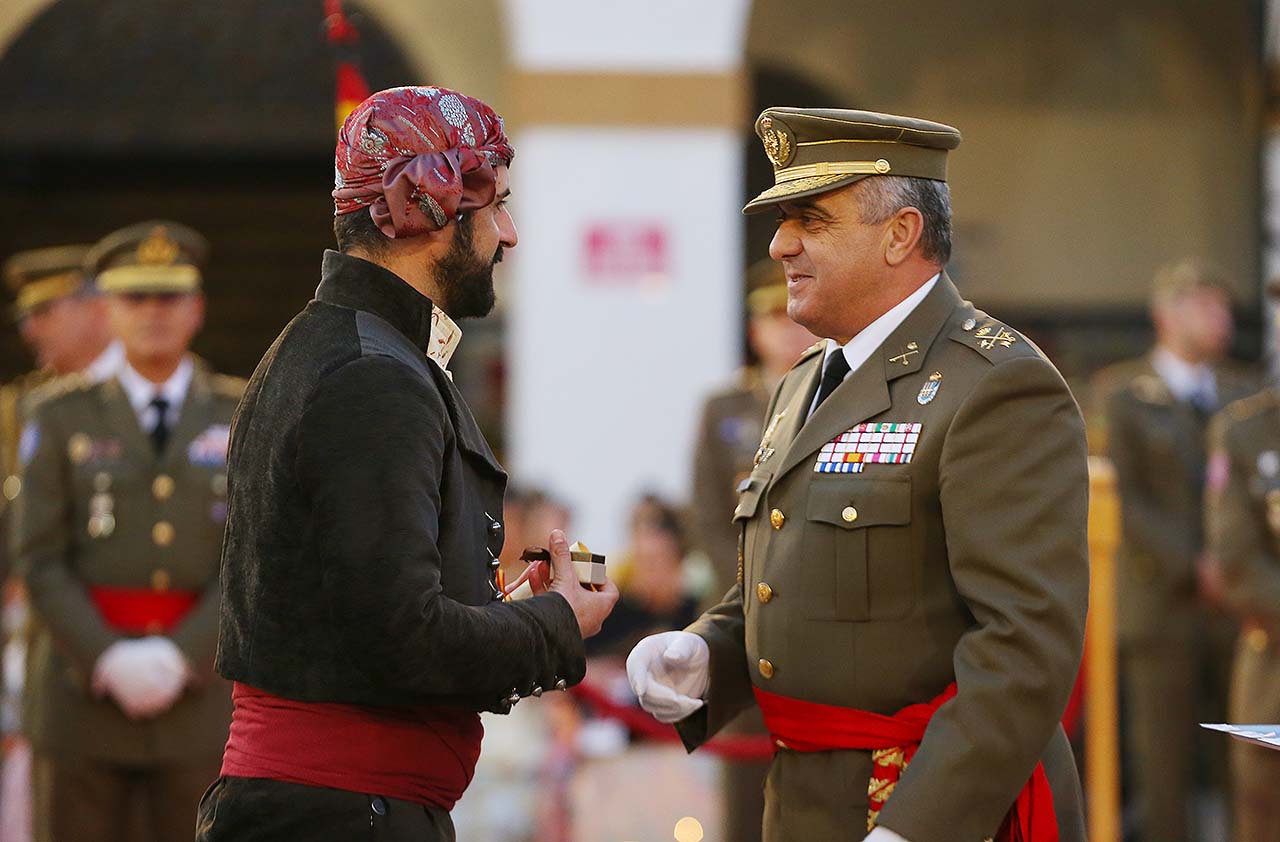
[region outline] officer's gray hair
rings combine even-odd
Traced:
[[[949,187],[946,182],[923,178],[900,176],[877,176],[863,179],[859,184],[861,220],[864,224],[880,224],[905,207],[915,207],[923,216],[923,231],[920,242],[923,257],[944,266],[949,259],[951,251],[951,212]]]

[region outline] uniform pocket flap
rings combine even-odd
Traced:
[[[816,477],[809,487],[806,515],[809,520],[825,523],[847,529],[881,525],[905,525],[911,521],[911,490],[909,478],[895,479],[834,478]]]
[[[741,482],[738,487],[739,493],[739,502],[733,513],[733,521],[749,519],[755,515],[766,483],[765,479],[760,477],[748,477]]]

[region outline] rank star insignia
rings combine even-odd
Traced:
[[[922,386],[918,395],[917,400],[920,405],[925,405],[931,402],[938,392],[942,378],[942,374],[936,370]]]

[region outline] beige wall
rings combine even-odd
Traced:
[[[929,117],[958,126],[966,138],[950,165],[956,220],[956,269],[965,291],[985,307],[1139,304],[1155,266],[1184,254],[1200,254],[1227,266],[1250,296],[1258,278],[1257,144],[1261,96],[1245,5],[1198,0],[1178,4],[1176,15],[1166,3],[1034,0],[1017,3],[956,4],[942,0],[917,0],[906,8],[858,0],[756,0],[748,51],[751,62],[798,68],[856,107]]]

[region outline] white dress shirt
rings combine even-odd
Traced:
[[[1203,400],[1206,406],[1216,403],[1217,396],[1216,379],[1212,368],[1205,363],[1194,364],[1187,361],[1165,348],[1157,347],[1153,352],[1151,358],[1152,366],[1167,385],[1175,398],[1182,402],[1194,402],[1196,398]]]
[[[828,338],[823,364],[824,372],[827,361],[838,350],[842,350],[848,363],[851,375],[874,353],[917,307],[935,286],[941,273],[933,276],[914,292],[870,324],[843,346]],[[811,415],[817,405],[817,394],[808,409]]]
[[[165,418],[168,427],[171,431],[176,424],[184,401],[193,377],[194,365],[190,357],[185,357],[174,372],[163,384],[153,383],[138,373],[127,361],[123,361],[116,376],[139,420],[139,424],[144,431],[150,433],[159,421],[157,408],[151,405],[155,398],[160,397],[168,402]]]
[[[112,378],[125,363],[125,355],[123,344],[118,340],[113,340],[82,372],[93,384],[102,383]]]

